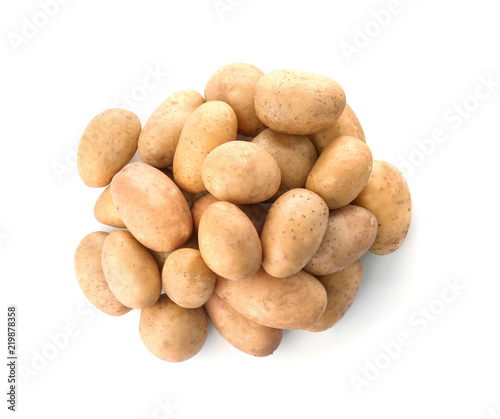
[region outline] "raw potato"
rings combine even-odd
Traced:
[[[281,181],[280,169],[272,155],[263,148],[250,142],[236,141],[221,145],[208,154],[202,166],[202,180],[207,190],[218,199],[236,204],[249,204],[262,202],[271,197],[277,192]]]
[[[271,275],[281,278],[288,277],[301,271],[320,246],[326,231],[329,213],[328,208],[323,200],[316,193],[299,188],[288,191],[275,201],[268,213],[261,236],[263,255],[263,267]]]
[[[99,197],[94,207],[94,215],[97,221],[103,224],[118,228],[126,228],[126,227],[119,215],[115,205],[112,199],[111,190],[110,185],[108,185]]]
[[[154,258],[159,268],[160,272],[162,272],[163,267],[169,255],[176,250],[164,252],[159,252],[149,249],[148,249]],[[199,250],[198,242],[198,238],[196,232],[193,233],[186,243],[185,243],[177,249],[187,248]]]
[[[233,110],[227,103],[219,101],[210,101],[200,106],[193,112],[184,125],[174,156],[173,167],[175,182],[182,190],[193,193],[200,193],[206,190],[201,178],[201,169],[206,156],[214,149],[222,144],[236,139],[237,131],[237,118]]]
[[[270,153],[276,161],[280,170],[281,178],[281,182],[278,191],[270,200],[274,202],[279,196],[288,191],[295,188],[304,188],[307,177],[317,159],[317,154],[314,146],[310,140],[305,136],[285,134],[274,131],[270,129],[266,129],[253,139],[252,143],[259,145]]]
[[[262,249],[258,234],[248,217],[236,206],[228,202],[221,201],[211,204],[205,211],[200,221],[198,234],[200,251],[205,262],[211,270],[217,274],[233,280],[242,280],[256,273],[261,265],[262,259]]]
[[[185,197],[189,207],[191,208],[191,207],[193,203],[198,197],[202,196],[206,193],[205,192],[198,194],[187,192],[179,188]],[[161,168],[163,169],[158,169],[165,174],[175,183],[174,178],[173,171],[169,168]]]
[[[102,253],[102,266],[105,277],[111,291],[122,304],[128,307],[138,309],[149,307],[157,301],[161,293],[161,279],[158,267],[153,257],[144,246],[139,243],[130,232],[123,230],[116,230],[108,235],[104,242]]]
[[[178,187],[161,171],[143,163],[135,162],[129,164],[116,174],[111,184],[111,194],[119,214],[124,223],[137,240],[150,249],[160,252],[173,250],[184,244],[192,234],[192,219],[190,210],[184,196]]]
[[[200,93],[192,90],[181,90],[168,97],[152,114],[144,126],[138,141],[138,148],[139,156],[143,162],[158,168],[166,168],[172,166],[175,150],[185,123],[194,110],[204,103],[204,100]]]
[[[359,194],[366,184],[371,173],[373,160],[371,151],[367,145],[361,141],[353,137],[345,136],[340,136],[332,141],[319,157],[316,163],[309,174],[306,183],[306,188],[316,193],[324,199],[330,209],[335,209],[340,208],[348,204]]]
[[[315,277],[304,271],[299,272],[287,278],[277,278],[269,275],[262,267],[256,274],[242,281],[234,281],[218,276],[215,293],[230,304],[235,310],[252,321],[269,327],[281,329],[305,329],[317,322],[325,310],[327,302],[327,295],[325,289]]]
[[[350,136],[358,139],[366,143],[365,135],[362,127],[357,117],[349,105],[347,104],[342,114],[334,124],[325,130],[319,132],[308,136],[314,145],[319,156],[329,144],[336,138],[342,136]]]
[[[366,253],[373,243],[377,234],[377,221],[375,216],[369,211],[361,207],[353,205],[348,205],[338,209],[330,211],[326,233],[320,246],[311,259],[303,269],[314,275],[327,275],[342,270],[353,263]]]
[[[225,66],[214,73],[209,80],[205,89],[205,97],[207,101],[212,101],[216,100],[228,103],[233,109],[237,117],[238,123],[238,134],[245,136],[254,136],[266,128],[258,118],[255,112],[254,101],[255,87],[258,81],[265,73],[253,65],[242,63],[233,63]]]
[[[210,270],[201,257],[199,250],[185,248],[173,251],[167,259],[162,272],[162,282],[166,293],[170,299],[180,306],[186,308],[194,308],[201,307],[209,299],[213,292],[216,280],[215,274]]]
[[[298,135],[308,135],[324,130],[333,124],[340,116],[345,108],[346,98],[343,89],[333,80],[325,76],[294,70],[274,70],[261,77],[256,86],[254,104],[257,115],[264,124],[275,131]]]
[[[76,277],[79,285],[88,300],[99,310],[111,316],[120,316],[129,312],[131,308],[127,307],[120,303],[110,290],[102,269],[101,257],[103,245],[108,233],[100,231],[89,234],[82,239],[76,250],[74,258],[74,265]]]
[[[374,214],[377,219],[378,225],[378,232],[375,241],[369,250],[374,253],[380,255],[390,254],[399,248],[405,240],[411,223],[412,211],[411,195],[407,183],[399,170],[390,164],[384,161],[374,161],[372,172],[367,184],[353,203],[367,209]]]
[[[197,354],[201,349],[206,341],[208,330],[208,322],[206,314],[203,308],[187,309],[179,306],[172,301],[164,294],[163,294],[155,305],[141,311],[139,330],[142,341],[148,350],[159,359],[170,362],[181,362],[191,358]]]
[[[261,325],[250,320],[239,313],[234,309],[225,301],[214,293],[204,305],[205,309],[210,320],[219,333],[223,336],[225,340],[238,349],[248,354],[260,357],[264,357],[272,354],[278,347],[282,340],[283,330],[269,327]]]
[[[114,175],[129,162],[137,150],[138,139],[141,129],[140,119],[133,113],[124,109],[110,109],[101,113],[91,120],[85,129],[79,143],[77,154],[77,166],[80,177],[87,186],[94,187],[103,187],[109,184]]]
[[[334,326],[346,313],[352,304],[361,284],[363,273],[362,266],[360,261],[356,261],[343,270],[326,276],[318,276],[317,278],[325,288],[327,293],[327,306],[325,312],[317,322],[306,330],[317,332],[326,330]]]

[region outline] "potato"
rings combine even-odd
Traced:
[[[309,135],[323,130],[329,127],[339,118],[343,111],[346,103],[346,98],[343,89],[333,80],[325,76],[294,70],[274,70],[261,77],[256,86],[254,105],[257,116],[264,124],[275,131],[298,135]]]
[[[258,81],[265,73],[253,65],[242,63],[233,63],[225,66],[214,73],[209,80],[205,89],[205,97],[207,101],[212,101],[216,100],[228,103],[233,109],[237,117],[238,127],[238,134],[246,136],[254,136],[266,128],[258,118],[255,112],[254,103],[255,86]]]
[[[187,192],[179,188],[185,197],[189,207],[191,208],[192,205],[195,200],[199,197],[203,196],[206,192],[205,192],[198,194]],[[159,170],[168,176],[171,180],[175,182],[174,179],[173,171],[169,168],[161,168]]]
[[[182,130],[187,119],[197,107],[204,103],[204,100],[200,93],[192,90],[181,90],[169,96],[152,114],[144,126],[138,140],[138,148],[139,156],[143,162],[158,168],[172,167],[175,150]]]
[[[407,183],[399,170],[387,162],[378,160],[373,162],[373,169],[367,184],[353,203],[367,209],[375,215],[378,225],[378,232],[375,241],[369,250],[374,253],[380,255],[384,255],[392,253],[400,247],[406,238],[411,223],[412,211],[412,205],[410,192]]]
[[[201,307],[209,299],[213,292],[216,280],[215,274],[210,270],[203,260],[199,250],[185,248],[173,251],[166,260],[162,273],[162,282],[166,293],[170,299],[180,306],[186,308],[194,308]]]
[[[274,201],[281,195],[289,190],[296,188],[304,188],[308,174],[314,165],[317,159],[317,154],[314,146],[309,139],[305,136],[285,134],[274,131],[270,129],[266,129],[253,139],[252,143],[259,145],[271,154],[276,161],[280,170],[281,178],[281,182],[278,191],[269,201]]]
[[[116,174],[111,184],[111,194],[119,214],[124,223],[137,240],[150,249],[160,252],[173,250],[179,247],[188,240],[192,232],[192,217],[186,200],[179,188],[167,176],[157,169],[140,162],[135,162],[129,164]]]
[[[258,234],[248,217],[236,206],[228,202],[221,201],[211,204],[205,211],[200,221],[198,234],[199,244],[201,255],[209,268],[217,274],[232,280],[241,280],[254,274],[261,267],[262,257],[262,249]]]
[[[118,228],[126,228],[126,227],[119,215],[115,205],[112,199],[111,190],[110,185],[108,185],[99,197],[94,207],[94,216],[96,220],[103,224]]]
[[[159,268],[160,272],[162,272],[163,267],[169,255],[175,250],[163,252],[159,252],[149,249],[148,249],[154,258]],[[180,249],[186,248],[191,249],[199,249],[198,242],[198,238],[196,232],[193,232],[189,240],[177,249]]]
[[[318,155],[320,155],[328,145],[334,139],[341,136],[350,136],[358,139],[366,143],[365,135],[362,127],[357,117],[349,105],[347,104],[342,114],[333,125],[322,131],[312,134],[308,136],[315,147]]]
[[[367,145],[354,137],[342,136],[334,139],[323,152],[319,157],[316,163],[309,174],[306,183],[306,188],[316,193],[324,199],[330,209],[336,209],[344,206],[351,202],[361,191],[366,184],[371,173],[373,160],[371,151]]]
[[[316,278],[304,271],[299,272],[287,278],[277,278],[270,275],[262,268],[255,275],[240,281],[234,281],[218,276],[215,291],[217,295],[226,301],[238,312],[252,321],[269,327],[281,329],[305,329],[317,322],[325,310],[327,302],[327,295],[325,289]]]
[[[187,309],[179,306],[171,301],[164,293],[153,307],[142,309],[140,319],[139,330],[142,341],[148,350],[159,359],[170,362],[181,362],[191,358],[197,354],[201,349],[206,341],[208,330],[208,322],[206,314],[203,308]]]
[[[109,234],[104,241],[101,258],[103,271],[110,289],[116,298],[124,305],[131,308],[141,309],[153,305],[161,295],[161,279],[157,264],[152,256],[145,247],[138,242],[130,232],[123,230],[116,230]]]
[[[372,246],[377,234],[377,221],[375,216],[369,211],[361,207],[353,205],[348,205],[338,209],[330,211],[326,233],[320,246],[316,252],[304,268],[304,270],[314,275],[327,275],[342,270],[356,261]]]
[[[227,142],[235,140],[237,132],[237,119],[233,110],[227,103],[219,101],[211,101],[199,106],[190,116],[184,126],[174,155],[173,168],[175,183],[183,190],[193,193],[200,193],[206,190],[201,178],[201,171],[202,165],[207,155],[218,146]]]
[[[205,304],[204,307],[210,320],[219,333],[223,336],[225,340],[238,349],[248,354],[260,357],[264,357],[272,354],[278,347],[282,340],[283,330],[269,327],[261,325],[250,320],[239,313],[234,309],[225,301],[214,293]]]
[[[103,245],[108,233],[99,231],[88,234],[82,239],[76,250],[74,258],[74,267],[77,280],[80,287],[87,298],[97,309],[111,316],[120,316],[129,312],[131,308],[125,306],[114,296],[109,287],[102,269],[101,257]]]
[[[326,231],[329,212],[325,202],[316,194],[308,190],[297,188],[287,192],[277,199],[271,207],[264,225],[261,237],[263,256],[263,267],[270,275],[281,278],[293,275],[301,271],[320,246]]]
[[[128,163],[135,154],[141,129],[140,119],[133,113],[124,109],[109,109],[94,117],[85,129],[78,146],[77,157],[77,166],[80,177],[87,186],[94,187],[103,187],[109,184],[114,175]]]
[[[326,330],[334,326],[345,314],[352,304],[361,284],[363,273],[361,262],[358,260],[344,269],[333,274],[316,277],[322,283],[326,290],[327,294],[327,304],[325,312],[317,322],[306,330],[317,332]]]

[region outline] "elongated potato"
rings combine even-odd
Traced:
[[[103,224],[118,228],[126,228],[125,224],[119,215],[115,205],[112,198],[110,185],[108,185],[99,197],[94,207],[94,215],[97,221]]]

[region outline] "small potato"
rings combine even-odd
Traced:
[[[310,172],[306,182],[306,188],[316,193],[324,199],[330,209],[336,209],[344,206],[351,202],[361,192],[371,174],[373,160],[371,151],[367,145],[354,137],[342,136],[334,139],[323,152]]]
[[[205,89],[205,97],[207,101],[212,101],[216,100],[228,103],[234,109],[238,122],[238,134],[245,136],[255,136],[265,128],[264,124],[259,120],[255,112],[254,103],[255,86],[258,81],[265,73],[253,65],[242,63],[233,63],[225,66],[214,73],[209,80]]]
[[[261,77],[256,86],[254,103],[256,114],[264,124],[275,131],[297,135],[308,135],[324,130],[330,126],[339,118],[343,111],[346,103],[346,98],[343,89],[333,80],[325,76],[294,70],[274,70]]]
[[[215,290],[216,294],[242,315],[255,322],[269,327],[281,329],[305,329],[317,322],[325,310],[327,302],[327,295],[325,289],[316,278],[304,271],[299,272],[287,278],[277,278],[270,275],[262,268],[255,275],[240,281],[234,281],[218,276]]]
[[[288,191],[295,188],[304,188],[308,174],[314,165],[317,159],[317,154],[313,144],[306,136],[292,135],[277,132],[267,128],[253,139],[252,143],[259,145],[270,153],[276,161],[280,170],[281,178],[281,182],[278,191],[270,200],[274,202],[279,196]]]
[[[264,357],[272,354],[278,347],[282,340],[283,330],[269,327],[261,325],[250,320],[235,310],[225,301],[214,293],[205,304],[204,307],[211,322],[225,340],[238,349],[248,354],[260,357]]]
[[[109,184],[114,175],[129,162],[137,150],[138,139],[141,131],[141,124],[139,118],[133,113],[124,109],[110,109],[101,113],[92,119],[85,129],[78,146],[77,157],[77,166],[80,177],[87,186],[94,187],[103,187]]]
[[[204,103],[204,100],[200,93],[192,90],[181,90],[169,96],[152,114],[144,126],[138,141],[138,148],[139,156],[143,162],[158,168],[172,167],[175,150],[185,123],[194,110]]]
[[[162,272],[163,267],[168,257],[174,251],[159,252],[149,249],[148,249],[156,261],[159,268],[160,272]],[[185,243],[177,249],[189,248],[187,249],[199,249],[198,242],[198,238],[196,232],[193,233],[186,243]]]
[[[281,278],[288,277],[301,271],[320,246],[326,231],[329,213],[328,208],[323,200],[316,193],[303,189],[298,188],[288,191],[276,200],[269,210],[262,233],[261,238],[263,253],[263,267],[270,275]]]
[[[197,354],[203,346],[206,340],[208,332],[208,321],[204,308],[188,309],[179,306],[171,301],[164,293],[157,302],[152,306],[141,311],[139,330],[142,341],[148,350],[159,359],[170,362],[181,362],[191,358]]]
[[[374,253],[380,255],[384,255],[392,253],[400,247],[406,238],[411,223],[412,211],[412,205],[410,192],[407,183],[399,170],[390,164],[384,161],[374,161],[372,172],[367,184],[353,203],[367,209],[375,215],[378,225],[378,232],[375,241],[369,250]]]
[[[262,249],[258,234],[248,217],[236,206],[228,202],[221,201],[211,204],[205,211],[200,221],[198,234],[200,251],[203,258],[208,267],[217,274],[232,280],[241,280],[255,274],[261,265],[262,259]]]
[[[237,131],[237,117],[233,110],[227,103],[219,101],[209,101],[198,107],[190,116],[184,126],[174,155],[173,168],[175,183],[183,190],[193,193],[200,193],[206,190],[201,177],[201,170],[204,160],[211,151],[222,144],[236,139]]]
[[[304,268],[304,270],[314,275],[327,275],[342,270],[356,261],[372,246],[377,234],[377,221],[375,216],[369,211],[361,207],[353,205],[348,205],[338,209],[330,211],[326,233],[320,246],[316,252]]]
[[[116,298],[124,305],[131,308],[140,309],[149,307],[157,301],[161,293],[161,279],[158,267],[153,257],[144,246],[135,239],[130,232],[123,230],[116,230],[108,235],[104,242],[101,259],[103,271],[110,289]]]
[[[363,274],[361,262],[358,260],[344,269],[333,274],[322,276],[318,276],[317,278],[325,288],[327,293],[327,304],[325,312],[317,322],[306,330],[314,332],[318,332],[326,330],[334,326],[346,313],[352,304],[361,284]]]
[[[194,308],[201,307],[209,299],[213,292],[216,280],[215,274],[210,270],[201,257],[200,250],[183,248],[173,251],[166,260],[162,273],[162,282],[166,293],[170,299],[180,306],[186,308]]]
[[[108,185],[99,197],[94,207],[94,215],[97,221],[103,224],[118,228],[126,228],[126,227],[119,215],[115,205],[112,199],[111,190],[110,185]]]
[[[129,312],[131,308],[125,306],[114,296],[109,287],[102,269],[101,257],[103,245],[108,233],[100,231],[89,234],[82,239],[76,250],[74,258],[74,265],[76,277],[80,287],[87,298],[97,309],[111,316],[120,316]]]
[[[249,204],[262,202],[272,197],[278,190],[281,180],[280,169],[272,155],[263,148],[250,142],[236,141],[223,144],[210,152],[203,163],[201,176],[206,189],[218,199],[236,204]]]

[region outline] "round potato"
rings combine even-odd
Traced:
[[[159,268],[161,273],[165,263],[169,255],[174,251],[159,252],[149,249],[148,249],[154,258]],[[199,249],[198,242],[198,238],[196,232],[193,233],[186,243],[185,243],[177,249],[189,248],[187,249]]]
[[[274,70],[261,77],[256,86],[254,103],[256,114],[264,124],[275,131],[298,135],[307,135],[324,130],[330,126],[339,118],[343,111],[346,103],[346,98],[343,89],[333,80],[325,76],[294,70]]]
[[[306,188],[316,193],[324,199],[330,209],[336,209],[344,206],[350,203],[361,191],[366,184],[371,173],[373,160],[371,151],[367,145],[354,137],[342,136],[334,139],[323,152],[319,157],[316,163],[309,174],[306,183]]]
[[[124,109],[110,109],[101,113],[91,120],[85,129],[78,146],[77,157],[77,166],[80,177],[87,186],[94,187],[103,187],[109,184],[114,175],[129,162],[137,150],[138,140],[141,130],[141,124],[139,118],[133,113]]]
[[[152,306],[141,311],[139,330],[142,341],[148,350],[159,359],[170,362],[181,362],[191,358],[197,354],[201,349],[206,341],[208,330],[208,321],[204,308],[188,309],[179,306],[171,301],[164,293],[157,302]]]
[[[111,316],[120,316],[129,312],[131,308],[125,306],[114,296],[109,287],[103,272],[102,267],[101,258],[103,245],[108,233],[100,231],[89,234],[82,239],[76,250],[74,258],[74,265],[76,277],[79,285],[88,300],[99,310]]]
[[[161,277],[156,263],[153,257],[144,246],[137,241],[130,232],[123,230],[116,230],[108,235],[104,242],[101,257],[103,271],[110,289],[117,299],[124,305],[131,308],[140,309],[153,305],[161,295]]]
[[[373,169],[367,184],[353,203],[367,209],[375,215],[378,225],[378,230],[376,238],[369,250],[374,253],[380,255],[390,254],[399,248],[403,243],[406,237],[411,223],[412,211],[412,205],[410,192],[407,184],[402,174],[397,168],[386,162],[376,160],[373,164]]]
[[[212,75],[207,84],[205,90],[205,97],[207,101],[222,101],[228,103],[233,109],[237,117],[238,125],[238,134],[246,136],[254,136],[266,128],[258,118],[255,112],[254,103],[255,87],[258,81],[265,73],[253,65],[242,63],[232,63],[221,68]]]
[[[110,185],[108,185],[99,197],[94,207],[94,215],[97,221],[103,224],[118,228],[126,228],[126,227],[119,215],[115,205],[112,198]]]

